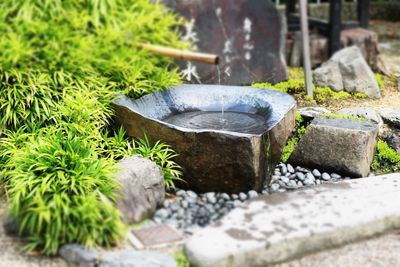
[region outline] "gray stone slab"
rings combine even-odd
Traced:
[[[103,253],[99,261],[98,267],[176,267],[177,265],[175,261],[171,256],[157,252],[149,251],[136,251],[129,249],[112,252]]]
[[[400,110],[391,109],[387,108],[383,108],[385,109],[380,110],[380,114],[384,121],[389,124],[397,128],[400,128]]]
[[[267,266],[297,258],[310,253],[337,247],[356,241],[372,237],[400,227],[400,173],[388,175],[354,180],[347,180],[340,183],[322,185],[293,192],[288,192],[259,197],[235,209],[227,215],[219,222],[196,233],[185,244],[185,250],[193,266],[231,266]]]
[[[377,140],[378,126],[377,124],[368,120],[357,120],[321,116],[314,119],[310,125],[308,126],[304,135],[290,157],[289,162],[293,165],[303,166],[337,173],[354,177],[363,177],[367,176],[370,170],[370,165],[373,159]]]

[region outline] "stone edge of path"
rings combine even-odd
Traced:
[[[270,266],[298,258],[314,252],[336,248],[354,242],[374,237],[395,229],[400,228],[400,212],[392,216],[378,217],[374,214],[369,220],[364,223],[355,226],[350,223],[348,227],[342,225],[330,231],[315,233],[304,234],[297,237],[282,238],[270,246],[265,237],[265,240],[258,240],[260,243],[250,241],[240,249],[232,247],[240,245],[240,241],[227,238],[227,233],[217,232],[222,223],[217,223],[198,232],[185,243],[185,251],[193,266],[225,266],[229,267],[238,266]],[[400,173],[355,180],[356,184],[361,180],[368,179],[374,183],[380,182],[376,178],[384,180],[396,180],[400,182]],[[352,181],[335,184],[320,186],[328,189],[326,190],[346,190],[347,186],[350,190]],[[219,248],[219,244],[215,245],[221,238],[228,242],[228,252],[224,252],[222,256],[216,252]],[[247,234],[251,235],[253,232],[240,232],[240,225],[236,228],[237,239],[248,240]],[[318,192],[318,187],[307,189],[299,190],[300,194],[312,194],[312,191]],[[247,207],[256,201],[261,202],[260,199],[256,199],[242,206],[242,210],[246,211]],[[233,221],[234,216],[229,216],[236,210],[234,210],[221,220]],[[206,241],[207,249],[203,249],[201,243]],[[274,200],[275,195],[262,198],[266,200],[267,198]],[[293,193],[282,193],[277,195],[286,196]],[[281,208],[279,204],[272,208]],[[279,221],[283,224],[287,223],[284,221]],[[324,194],[324,188],[320,193]],[[361,185],[366,181],[361,181]]]

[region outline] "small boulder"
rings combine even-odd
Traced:
[[[60,248],[59,253],[60,257],[62,258],[69,263],[72,264],[82,267],[93,267],[97,266],[97,262],[99,258],[100,254],[94,249],[87,248],[81,245],[77,244],[68,244],[64,245]]]
[[[396,110],[387,108],[383,108],[385,109],[380,110],[380,115],[383,119],[385,122],[394,127],[399,128],[400,128],[400,110]]]
[[[337,52],[325,63],[314,71],[314,79],[315,85],[322,87],[330,87],[332,90],[339,91],[343,90],[354,93],[358,92],[363,93],[372,98],[380,98],[381,96],[379,86],[370,67],[369,67],[362,54],[359,48],[355,46],[349,46]]]
[[[316,117],[320,115],[325,114],[331,113],[331,111],[325,108],[321,107],[306,107],[298,109],[298,113],[307,121],[311,121],[312,120]]]
[[[305,133],[289,159],[292,164],[318,169],[334,171],[354,177],[364,177],[368,175],[373,158],[377,141],[378,125],[368,120],[356,120],[328,117],[321,116],[314,119],[308,127]]]
[[[114,177],[122,185],[119,194],[119,198],[117,201],[117,206],[120,211],[124,223],[129,224],[137,223],[151,216],[155,212],[157,205],[161,205],[163,203],[165,196],[165,192],[164,179],[162,173],[161,168],[150,160],[140,156],[134,156],[120,161],[117,165],[120,169]]]
[[[315,85],[322,87],[328,87],[335,91],[340,91],[344,90],[344,88],[343,81],[338,62],[334,61],[328,61],[314,71],[314,81]]]

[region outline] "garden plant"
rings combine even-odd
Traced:
[[[136,48],[136,42],[149,42],[183,48],[189,45],[181,42],[175,28],[181,24],[182,20],[169,12],[163,6],[144,0],[91,0],[67,1],[59,0],[39,1],[5,0],[0,3],[0,30],[2,37],[0,41],[0,97],[1,157],[0,162],[2,183],[6,191],[10,213],[26,240],[28,250],[38,249],[48,255],[56,254],[62,244],[74,242],[89,246],[98,245],[110,246],[117,243],[123,236],[125,228],[113,203],[119,186],[111,177],[115,162],[127,156],[139,154],[149,158],[162,167],[167,186],[174,186],[174,180],[181,178],[180,168],[172,160],[176,155],[168,145],[152,140],[127,140],[122,129],[115,131],[110,125],[113,114],[111,103],[121,93],[135,98],[180,82],[179,74],[171,65],[169,59],[154,56]]]

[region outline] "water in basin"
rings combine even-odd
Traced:
[[[170,115],[162,120],[166,122],[178,126],[193,129],[203,129],[222,130],[241,133],[257,134],[265,131],[266,125],[266,118],[260,115],[248,113],[227,111],[223,112],[219,111],[191,111]]]

